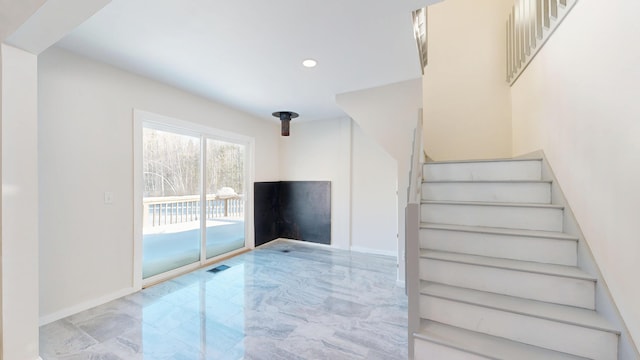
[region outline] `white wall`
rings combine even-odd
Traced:
[[[0,332],[2,348],[0,358],[9,359],[36,359],[38,354],[38,173],[37,133],[38,119],[37,99],[38,95],[37,82],[37,56],[7,45],[2,44],[0,49],[1,81],[0,93],[2,136],[2,208],[0,260],[1,267],[2,303],[2,327]]]
[[[612,294],[637,345],[640,338],[640,293],[637,276],[640,271],[640,224],[637,219],[640,212],[640,105],[638,98],[640,91],[640,49],[633,40],[640,38],[640,22],[636,19],[640,9],[640,1],[614,0],[604,3],[593,0],[580,0],[512,88],[513,150],[516,155],[543,148],[574,212]]]
[[[506,62],[505,23],[514,0],[447,0],[428,7],[428,62],[423,79],[424,117],[424,140],[427,153],[433,160],[451,160],[507,157],[511,156],[511,123],[509,87],[505,80]]]
[[[23,290],[33,301],[16,302],[15,297],[7,302],[3,298],[8,291],[14,292],[15,296],[20,296],[20,291],[16,293],[15,288],[22,276],[19,268],[4,270],[8,266],[14,267],[15,264],[6,265],[2,259],[4,234],[0,234],[0,358],[37,358],[38,333],[33,328],[33,317],[37,315],[37,293],[32,293],[33,287],[29,286]],[[31,88],[32,84],[26,81],[24,88],[16,81],[16,77],[29,77],[37,75],[37,67],[31,65],[31,60],[27,61],[21,71],[12,72],[5,83],[3,79],[4,66],[15,66],[15,56],[20,57],[24,55],[14,49],[7,49],[8,53],[0,48],[0,119],[4,128],[5,117],[2,111],[3,105],[8,99],[16,96],[15,92]],[[13,1],[5,1],[0,3],[0,43],[4,49],[6,37],[18,29],[46,0],[24,0],[19,2]],[[17,111],[27,102],[14,103],[9,102],[11,106],[6,114]],[[14,126],[13,130],[2,130],[13,132],[19,123],[15,122],[15,118],[6,118],[8,127]],[[27,239],[33,236],[34,227],[30,225],[27,229]],[[8,232],[19,232],[18,228],[24,224],[15,224],[14,228],[9,228]],[[26,248],[32,247],[34,243],[32,238],[22,245]],[[15,152],[5,155],[14,159],[9,163],[15,166]],[[37,284],[37,272],[31,280],[34,287]],[[28,261],[27,266],[37,263],[37,257]],[[23,125],[27,127],[32,126],[32,121],[26,121]],[[0,224],[1,233],[5,232],[3,220]],[[16,322],[16,318],[25,317],[25,322]],[[30,270],[36,271],[35,268],[30,268],[26,276],[33,276]],[[7,239],[7,244],[15,242],[16,238]],[[28,133],[23,133],[18,136],[30,137]],[[16,206],[11,200],[7,206]],[[0,208],[6,206],[0,200]],[[0,169],[4,166],[0,159]],[[5,349],[4,344],[11,344]],[[27,182],[25,186],[34,185]],[[8,245],[11,249],[15,244]],[[17,145],[13,142],[11,148]],[[17,304],[18,308],[11,308]]]
[[[4,334],[3,329],[4,325],[3,316],[4,311],[3,300],[3,276],[2,247],[2,209],[3,197],[0,192],[0,334]],[[2,135],[3,110],[3,89],[4,85],[3,80],[3,63],[2,44],[0,41],[0,139]],[[2,142],[0,141],[0,179],[2,176]],[[3,348],[3,336],[0,336],[0,359],[2,358]]]
[[[0,1],[0,41],[4,42],[5,38],[13,33],[17,29],[35,12],[48,0],[22,0],[18,1],[6,0],[4,1]]]
[[[352,140],[351,144],[352,158],[351,180],[352,184],[351,192],[352,204],[351,250],[397,256],[398,215],[396,190],[397,186],[397,161],[393,158],[376,142],[371,138],[367,136],[357,123],[352,122]]]
[[[53,47],[39,57],[39,118],[40,257],[40,317],[46,322],[110,299],[132,290],[133,228],[133,133],[133,108],[139,109],[224,130],[255,137],[255,181],[279,181],[279,124],[265,121],[162,84],[157,83],[75,55]],[[114,193],[114,204],[108,205],[103,204],[103,194],[106,190]]]
[[[422,106],[422,89],[421,78],[373,88],[336,95],[336,100],[339,106],[360,126],[364,133],[381,146],[390,156],[396,160],[396,177],[398,186],[397,209],[398,231],[397,246],[399,257],[398,280],[403,281],[405,276],[403,255],[404,251],[404,213],[407,201],[406,194],[408,183],[413,132],[417,124],[419,110]]]
[[[7,38],[6,42],[34,54],[39,54],[55,44],[81,24],[111,2],[111,0],[46,0],[41,7]],[[33,0],[26,0],[35,4],[43,1]]]
[[[351,130],[350,119],[344,118],[309,122],[291,122],[291,137],[281,137],[280,156],[280,181],[331,181],[331,238],[332,246],[343,249],[350,249],[351,179],[351,152],[350,148]]]
[[[350,118],[343,118],[306,122],[291,122],[291,137],[281,137],[281,181],[303,181],[308,180],[331,181],[332,233],[332,246],[343,249],[378,254],[397,255],[397,216],[395,191],[396,187],[396,161],[387,154],[376,142],[371,139]]]

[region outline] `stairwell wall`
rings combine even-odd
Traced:
[[[374,139],[367,135],[359,125],[352,120],[352,139],[351,143],[352,159],[351,174],[352,188],[351,192],[352,208],[351,250],[397,256],[398,251],[396,238],[398,233],[397,210],[397,178],[396,173],[397,161],[388,154]]]
[[[435,160],[451,160],[511,157],[511,119],[509,85],[504,81],[506,67],[505,22],[514,0],[448,0],[428,7],[428,37],[429,57],[423,80],[424,124],[424,142],[428,156]]]
[[[636,215],[640,213],[640,145],[640,103],[636,100],[640,90],[640,73],[637,68],[640,61],[640,48],[629,41],[640,37],[640,25],[634,15],[640,13],[640,3],[623,0],[614,0],[604,3],[593,0],[581,0],[511,88],[513,129],[513,153],[518,156],[542,148],[550,162],[616,303],[636,344],[640,338],[640,292],[635,274],[640,273],[640,242],[638,238],[640,227]]]
[[[407,202],[406,192],[409,182],[409,174],[413,134],[418,118],[419,110],[422,106],[422,100],[421,78],[372,88],[340,94],[336,96],[337,103],[358,125],[364,133],[378,144],[396,161],[395,176],[397,180],[397,206],[398,234],[397,238],[398,268],[398,281],[402,283],[405,279],[405,263],[404,259],[405,235],[405,209]]]

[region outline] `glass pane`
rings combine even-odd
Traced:
[[[146,128],[143,128],[143,169],[144,173],[143,222],[143,279],[199,261],[201,240],[200,219],[200,138]]]
[[[207,195],[206,211],[207,215],[206,246],[206,253],[207,259],[243,247],[245,242],[245,180],[244,175],[245,171],[245,146],[212,139],[207,139],[206,147],[207,151],[206,162],[206,189]]]

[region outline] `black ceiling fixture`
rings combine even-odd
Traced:
[[[275,112],[271,114],[275,117],[278,117],[281,121],[281,135],[284,136],[289,136],[290,134],[289,129],[290,121],[295,118],[296,118],[300,115],[299,114],[294,112],[288,111],[278,111],[280,112]]]

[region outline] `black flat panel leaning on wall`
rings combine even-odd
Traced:
[[[255,237],[255,246],[262,245],[279,237],[279,225],[278,227],[280,207],[279,202],[280,182],[262,182],[254,184],[254,215]]]
[[[331,185],[329,181],[285,181],[279,182],[254,183],[255,202],[255,229],[256,247],[279,237],[325,244],[331,244]]]
[[[280,237],[325,244],[330,244],[331,240],[331,193],[330,182],[326,181],[281,181],[280,194]]]

